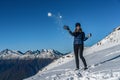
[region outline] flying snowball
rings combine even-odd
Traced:
[[[52,15],[52,13],[48,12],[48,17],[51,17]]]
[[[59,16],[59,18],[62,18],[62,16]]]

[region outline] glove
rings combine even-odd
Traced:
[[[64,25],[63,29],[64,27],[64,29],[69,31],[70,30],[69,27],[70,26]]]
[[[87,38],[90,38],[92,35],[90,32],[87,36]]]

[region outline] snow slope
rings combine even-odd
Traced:
[[[120,34],[120,26],[116,28],[110,33],[110,34],[97,43],[90,48],[88,49],[93,51],[95,51],[93,52],[100,50],[106,49],[120,44],[120,36],[119,38]]]
[[[82,71],[83,65],[81,61],[80,62],[81,69],[77,71],[73,70],[75,69],[75,62],[73,53],[66,55],[55,61],[46,67],[42,70],[40,71],[35,75],[29,78],[23,80],[120,80],[120,37],[117,36],[120,36],[120,27],[117,27],[111,34],[106,37],[96,44],[89,48],[84,51],[84,53],[86,60],[88,64],[89,69],[85,71],[83,69]]]

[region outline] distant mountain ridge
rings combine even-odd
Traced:
[[[36,50],[35,51],[29,50],[24,53],[20,51],[16,51],[8,49],[6,49],[0,52],[0,59],[28,59],[41,58],[58,58],[62,56],[63,54],[56,50],[52,49],[48,49]]]

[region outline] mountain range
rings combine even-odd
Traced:
[[[11,49],[6,49],[0,52],[0,80],[21,80],[28,77],[35,75],[37,72],[43,68],[48,65],[55,60],[63,56],[63,54],[55,50],[51,49],[45,49],[33,51],[29,50],[24,53],[20,51],[10,50]]]
[[[0,59],[28,59],[41,58],[58,58],[62,56],[63,54],[56,50],[52,49],[45,49],[33,51],[29,50],[24,53],[20,51],[16,51],[8,49],[6,49],[0,52]]]

